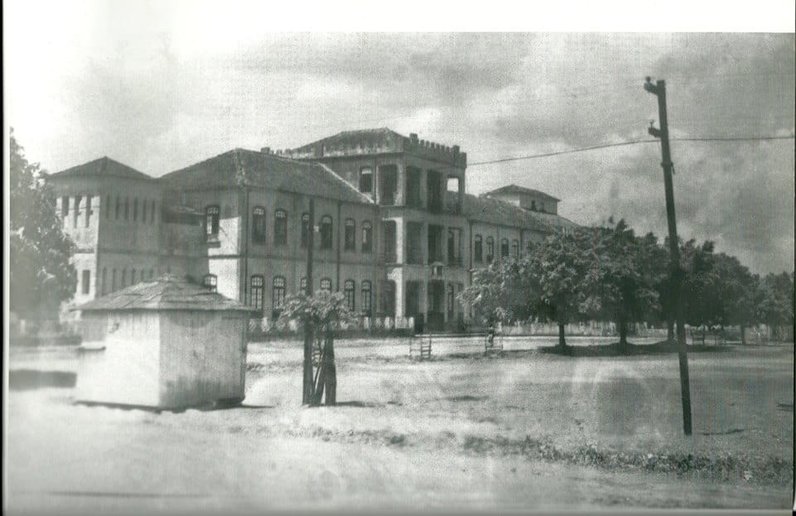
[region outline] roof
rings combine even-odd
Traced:
[[[535,230],[543,232],[552,232],[553,228],[548,222],[523,209],[502,201],[482,196],[476,196],[466,193],[463,202],[463,214],[466,218],[476,221],[520,227],[524,229]]]
[[[266,187],[272,189],[293,192],[308,195],[331,198],[348,202],[373,204],[371,200],[327,167],[317,163],[294,160],[272,154],[244,149],[235,149],[162,176],[159,180],[168,187],[178,189],[182,187],[201,188],[230,188],[240,186]]]
[[[520,186],[513,184],[512,184],[487,192],[483,195],[508,194],[521,194],[534,195],[555,201],[559,201],[561,200],[541,191]]]
[[[97,176],[109,176],[150,181],[155,179],[146,174],[105,156],[101,158],[54,173],[49,175],[50,178],[74,177]]]
[[[73,308],[73,310],[90,311],[164,310],[238,311],[250,312],[254,309],[226,297],[192,281],[188,278],[171,274],[165,274],[152,281],[141,282]]]
[[[398,151],[401,150],[400,145],[406,137],[386,127],[384,128],[376,128],[344,131],[299,147],[292,150],[299,151],[321,144],[337,147],[353,147],[361,144],[365,148],[379,148],[390,149]]]

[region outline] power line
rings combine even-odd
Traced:
[[[644,140],[633,140],[592,146],[539,154],[522,156],[470,163],[468,163],[468,167],[514,161],[547,157],[583,152],[607,148],[649,143],[660,143],[655,139],[646,139]],[[695,138],[688,137],[678,138],[670,138],[671,141],[690,142],[704,142],[713,141],[717,142],[752,141],[794,139],[794,135],[789,135],[785,136],[769,136],[747,137],[717,137]]]

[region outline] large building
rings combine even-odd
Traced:
[[[430,328],[453,327],[467,317],[456,297],[470,281],[473,270],[509,256],[520,256],[529,246],[555,231],[566,231],[576,225],[558,214],[558,199],[538,191],[510,185],[479,196],[465,194],[467,155],[456,146],[449,147],[419,139],[415,133],[406,137],[388,129],[348,131],[293,149],[273,152],[267,146],[259,151],[235,149],[155,179],[106,157],[50,175],[64,227],[78,245],[74,259],[79,281],[73,303],[81,303],[165,272],[189,275],[227,296],[258,308],[265,319],[276,317],[286,295],[304,288],[309,231],[313,230],[313,288],[343,292],[351,309],[370,317],[412,318]],[[314,224],[309,224],[309,200],[314,199]]]

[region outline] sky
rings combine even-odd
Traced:
[[[373,2],[300,3],[288,13],[263,2],[80,0],[9,0],[4,3],[5,119],[30,158],[52,173],[106,155],[155,177],[235,148],[292,148],[345,130],[384,127],[449,146],[459,145],[468,155],[466,190],[475,195],[511,183],[541,190],[561,199],[558,212],[581,225],[623,218],[640,233],[651,231],[663,238],[667,230],[659,144],[645,143],[548,157],[479,165],[475,163],[636,140],[647,140],[650,121],[658,123],[657,98],[643,90],[645,76],[665,80],[671,138],[790,136],[794,134],[795,49],[791,3],[785,1],[786,32],[647,32],[648,18],[632,21],[612,33],[611,20],[584,11],[572,31],[540,32],[532,22],[527,32],[388,32],[394,25],[374,23],[365,28],[384,32],[320,32],[324,30],[362,30],[352,19],[374,19]],[[671,142],[679,236],[714,241],[718,250],[734,255],[758,274],[794,269],[794,139],[719,142]],[[406,20],[401,30],[428,30],[428,19],[447,13],[421,3],[396,4],[375,17],[383,21],[402,11]],[[304,18],[316,20],[310,32],[275,32],[284,26],[302,30]],[[497,30],[517,30],[513,18],[503,16]],[[473,28],[496,29],[488,21],[479,26],[477,13]]]

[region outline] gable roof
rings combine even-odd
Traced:
[[[160,310],[240,311],[251,313],[254,309],[215,292],[184,277],[171,274],[164,274],[153,281],[141,282],[73,308],[71,310],[90,311]]]
[[[52,178],[93,176],[109,176],[151,181],[155,179],[150,176],[106,156],[104,157],[48,175]]]
[[[406,137],[386,127],[384,128],[378,128],[343,131],[334,135],[309,143],[292,150],[298,152],[312,148],[318,145],[325,145],[329,147],[351,147],[360,145],[364,148],[382,149],[386,151],[398,151],[402,150],[402,144]]]
[[[534,216],[532,213],[508,203],[483,196],[477,196],[466,193],[463,202],[463,215],[467,218],[475,221],[519,227],[524,229],[545,232],[551,232],[555,229],[546,221]]]
[[[488,196],[496,194],[521,194],[534,195],[555,201],[559,201],[561,200],[542,191],[519,186],[515,184],[512,184],[487,192],[483,194]]]
[[[163,176],[158,180],[168,187],[179,189],[180,187],[201,188],[231,188],[241,186],[266,187],[270,189],[293,192],[312,196],[323,197],[354,203],[364,203],[373,204],[371,200],[327,167],[318,163],[293,160],[272,154],[242,149],[235,149]]]

